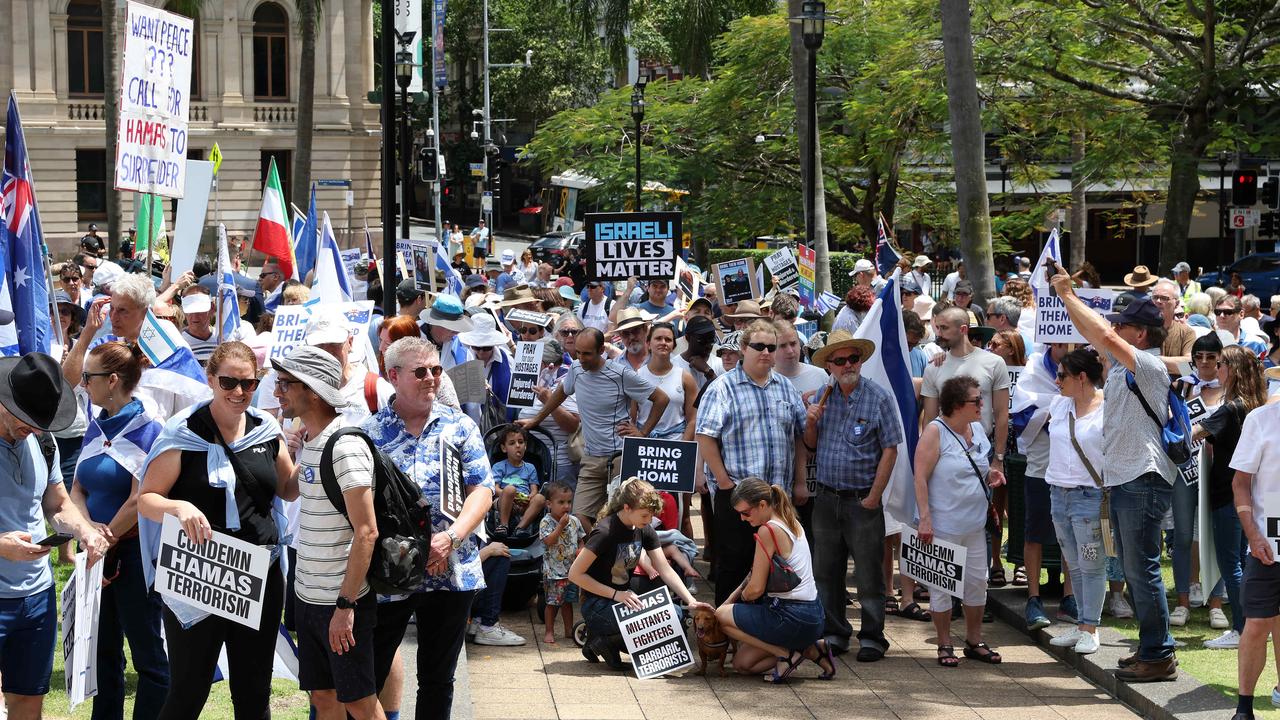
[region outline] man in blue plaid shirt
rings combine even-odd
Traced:
[[[834,387],[827,387],[807,410],[803,443],[817,454],[817,494],[813,520],[814,575],[826,614],[824,635],[832,652],[846,653],[853,630],[845,615],[845,576],[849,557],[853,556],[861,615],[857,661],[870,663],[882,658],[889,645],[884,635],[885,613],[885,589],[883,568],[885,523],[881,500],[894,466],[902,434],[893,398],[885,388],[859,375],[863,362],[876,350],[871,340],[855,339],[846,331],[837,329],[813,359],[814,365],[825,366],[836,382]]]
[[[804,479],[806,456],[800,437],[804,430],[805,414],[803,399],[788,379],[773,370],[777,342],[776,329],[768,321],[758,320],[743,331],[740,346],[743,358],[738,366],[708,384],[699,406],[696,430],[700,453],[711,471],[716,485],[713,516],[716,562],[715,570],[716,604],[721,605],[749,573],[754,552],[752,527],[733,510],[730,496],[738,481],[755,476],[794,493],[796,504],[803,504],[808,497]]]

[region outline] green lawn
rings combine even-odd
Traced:
[[[86,720],[91,716],[93,699],[89,699],[78,707],[74,713],[69,712],[68,698],[66,694],[60,630],[54,655],[54,662],[50,693],[45,697],[43,717],[56,720],[71,718]],[[308,716],[308,703],[306,695],[299,690],[295,683],[275,678],[272,683],[272,717],[287,720],[305,720]],[[234,716],[227,682],[219,682],[213,686],[202,717],[224,719]],[[125,704],[125,717],[132,717],[133,695],[136,685],[136,676],[130,666],[125,669],[128,688]],[[71,565],[55,565],[55,577],[60,602],[61,590],[71,572]],[[126,642],[126,657],[128,663],[128,651]]]

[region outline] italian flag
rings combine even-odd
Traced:
[[[283,194],[274,158],[271,158],[266,185],[264,189],[260,214],[253,236],[252,247],[275,259],[279,263],[283,277],[296,279],[296,265],[289,230],[287,207]]]

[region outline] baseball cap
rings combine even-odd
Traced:
[[[351,336],[350,325],[345,315],[336,308],[320,308],[312,316],[306,328],[305,335],[305,343],[312,346],[345,342]]]
[[[502,251],[501,258],[501,265],[508,265],[513,264],[515,259],[514,252],[509,249]]]
[[[116,263],[109,261],[104,261],[99,264],[94,272],[93,283],[100,288],[104,288],[125,275],[124,270]]]
[[[962,293],[972,295],[974,291],[972,283],[966,280],[957,281],[954,291],[955,294],[960,294]]]
[[[848,275],[853,276],[858,273],[872,271],[874,270],[874,265],[869,260],[865,259],[859,259],[855,264],[853,269]]]
[[[1163,325],[1163,316],[1161,312],[1147,296],[1132,299],[1120,312],[1107,314],[1105,317],[1107,321],[1112,323],[1129,324],[1154,327]]]
[[[409,304],[425,293],[425,291],[417,289],[414,279],[405,279],[398,284],[396,290],[397,297],[402,304]]]
[[[1172,269],[1172,273],[1176,274],[1184,272],[1188,272],[1189,273],[1191,269],[1188,263],[1184,261],[1177,263]]]
[[[466,287],[470,288],[481,287],[487,284],[486,280],[482,274],[472,273],[466,277],[464,282]]]
[[[901,282],[900,291],[903,293],[908,293],[918,295],[922,294],[921,288],[919,286],[914,280],[908,279],[903,279]]]
[[[185,314],[210,312],[212,306],[210,295],[197,292],[182,298],[182,309]]]

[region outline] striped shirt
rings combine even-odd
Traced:
[[[351,524],[329,501],[324,491],[319,469],[324,448],[330,437],[337,430],[352,424],[340,415],[319,435],[304,444],[298,455],[300,506],[295,587],[298,598],[313,605],[335,605],[346,572],[354,533]],[[332,465],[337,482],[344,493],[356,488],[373,486],[373,459],[367,445],[358,437],[351,436],[340,439],[334,449]],[[363,583],[356,597],[362,597],[370,589]]]

